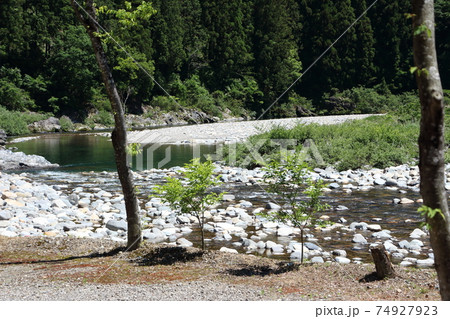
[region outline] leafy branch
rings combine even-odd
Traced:
[[[438,208],[432,209],[432,208],[425,205],[422,205],[419,209],[418,207],[418,212],[424,217],[428,220],[435,218],[436,215],[438,215],[444,220],[445,220],[445,216],[442,211],[442,210]],[[428,229],[432,228],[431,227],[431,226],[427,221],[421,224],[421,225],[426,227]]]

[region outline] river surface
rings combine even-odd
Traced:
[[[113,152],[110,139],[104,136],[88,134],[47,134],[35,139],[11,145],[28,154],[35,154],[43,156],[51,162],[60,164],[61,168],[55,170],[34,172],[35,177],[39,180],[47,183],[60,184],[63,180],[69,188],[80,186],[87,188],[99,187],[106,190],[119,190],[119,182],[112,180],[106,180],[100,185],[88,180],[84,175],[78,173],[84,171],[115,171]],[[335,191],[325,194],[324,201],[334,207],[342,204],[350,209],[342,211],[332,210],[325,213],[333,222],[342,217],[346,219],[348,225],[352,222],[364,222],[381,225],[382,229],[391,230],[393,236],[399,240],[405,239],[410,241],[409,234],[420,225],[421,219],[417,212],[418,204],[408,205],[394,205],[391,200],[395,197],[407,197],[413,199],[419,198],[419,194],[409,190],[403,194],[380,187],[365,191],[355,191],[350,194],[340,191]],[[181,166],[189,161],[193,156],[213,154],[216,149],[213,145],[196,146],[188,145],[148,145],[144,148],[143,157],[131,159],[135,170]],[[348,233],[339,231],[327,232],[316,231],[315,235],[318,240],[318,244],[328,251],[335,249],[346,249],[349,258],[360,257],[363,261],[371,259],[366,245],[362,247],[352,243],[353,232]],[[247,186],[236,184],[225,184],[222,189],[236,196],[236,201],[243,199],[252,202],[254,206],[249,210],[259,207],[263,207],[270,199],[267,193],[259,186]],[[147,200],[152,184],[136,181],[142,192],[141,200]],[[231,243],[219,242],[212,240],[207,243],[210,248],[219,248],[223,246],[234,248]],[[199,235],[196,231],[185,237],[199,246]],[[271,235],[263,241],[271,240],[280,242],[280,238]],[[286,259],[289,255],[281,254],[273,257]],[[362,233],[366,238],[370,238],[371,232],[367,231]],[[427,247],[422,256],[409,256],[413,257],[426,258]],[[207,238],[212,238],[215,234],[206,232]],[[250,238],[254,230],[247,229]],[[428,239],[422,239],[428,248]],[[371,238],[369,242],[376,241]]]
[[[27,154],[33,154],[42,156],[52,163],[56,163],[61,166],[60,170],[76,172],[85,171],[114,171],[116,168],[112,144],[110,138],[102,135],[90,134],[44,134],[38,138],[10,145]],[[189,144],[169,145],[150,144],[144,146],[141,155],[130,157],[133,169],[138,170],[144,170],[154,168],[166,168],[178,166],[182,166],[192,158],[201,156],[204,157],[209,154],[214,154],[216,147],[215,145],[193,145]]]

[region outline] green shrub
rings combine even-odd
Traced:
[[[195,158],[189,163],[185,165],[185,170],[183,173],[187,183],[183,183],[180,179],[172,177],[167,177],[165,184],[156,186],[152,189],[158,194],[167,202],[169,203],[170,207],[180,214],[191,214],[197,218],[201,232],[202,250],[205,250],[204,230],[205,220],[205,212],[208,207],[220,201],[223,193],[217,194],[210,189],[221,184],[218,176],[214,176],[213,172],[215,167],[210,160],[203,163],[200,162],[199,158]]]
[[[84,124],[87,126],[92,130],[94,130],[94,129],[96,125],[95,121],[94,121],[93,117],[88,117],[84,120]]]
[[[72,131],[74,130],[74,126],[73,123],[70,118],[66,116],[62,116],[60,119],[60,123],[61,129],[63,132],[67,132]]]
[[[97,114],[89,116],[84,120],[84,124],[88,126],[92,129],[94,129],[97,123],[98,124],[108,127],[113,127],[115,123],[113,115],[108,111],[104,110],[100,110]]]
[[[111,105],[107,96],[102,90],[102,88],[97,88],[95,87],[91,89],[92,91],[92,102],[94,107],[98,110],[112,111],[112,109]]]
[[[9,135],[21,135],[30,133],[28,125],[32,123],[49,117],[50,115],[27,112],[10,111],[0,105],[0,129],[3,129]]]
[[[165,112],[173,111],[175,112],[179,111],[179,105],[175,102],[173,98],[166,96],[156,96],[151,100],[151,105],[155,108],[159,108]]]
[[[320,213],[329,208],[329,205],[323,204],[320,198],[323,192],[324,184],[320,179],[315,181],[309,177],[310,168],[304,163],[298,153],[288,155],[282,160],[279,159],[270,161],[265,169],[264,181],[267,183],[267,191],[280,197],[285,204],[278,210],[269,211],[260,213],[260,215],[274,221],[289,224],[300,229],[301,247],[301,263],[303,263],[303,248],[305,237],[304,233],[307,227],[325,226],[326,222],[318,218]],[[306,199],[298,200],[302,197]]]
[[[115,123],[114,118],[111,112],[104,110],[100,110],[94,117],[95,122],[102,125],[109,127],[115,126],[114,125]]]
[[[444,102],[446,107],[450,107],[450,90],[443,90],[444,92]]]

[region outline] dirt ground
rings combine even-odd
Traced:
[[[0,236],[0,285],[6,275],[21,277],[23,273],[32,271],[34,280],[45,282],[62,283],[66,285],[95,284],[108,285],[109,289],[116,284],[143,285],[152,285],[193,282],[200,281],[232,285],[238,289],[250,288],[257,289],[262,300],[406,300],[440,300],[435,269],[395,268],[398,276],[392,279],[376,280],[374,274],[375,268],[373,264],[361,265],[352,264],[342,265],[336,263],[320,264],[300,264],[275,260],[251,255],[222,253],[217,251],[202,251],[195,248],[183,248],[165,245],[157,245],[145,243],[137,251],[127,252],[119,244],[112,241],[68,238],[8,238]]]

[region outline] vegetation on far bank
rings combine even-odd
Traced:
[[[294,140],[293,144],[288,144],[288,149],[300,152],[307,143],[310,148],[312,140],[324,162],[320,164],[313,154],[308,154],[310,159],[309,164],[314,167],[321,166],[333,166],[339,170],[356,169],[366,166],[380,168],[391,166],[416,163],[418,156],[418,139],[420,123],[420,106],[418,98],[413,93],[399,95],[380,95],[372,91],[364,89],[355,89],[334,95],[338,103],[338,107],[343,105],[350,106],[355,110],[366,110],[370,107],[372,112],[379,113],[387,112],[382,116],[375,116],[362,120],[348,122],[336,125],[300,124],[291,129],[276,127],[270,131],[251,137],[248,142],[236,145],[236,155],[225,146],[225,151],[229,160],[232,155],[236,160],[238,165],[250,167],[264,165],[267,160],[280,157],[280,146],[271,142],[275,140]],[[251,147],[261,155],[259,162],[254,156],[248,157],[248,151]],[[450,125],[450,110],[446,119],[447,125]],[[447,132],[446,141],[450,144],[450,136]],[[446,90],[446,100],[448,104],[449,92]],[[361,98],[362,92],[370,93]],[[447,153],[447,161],[450,161],[450,155]],[[313,148],[303,150],[309,152]],[[260,163],[263,158],[264,163]]]
[[[125,32],[127,36],[120,40],[121,44],[165,89],[173,98],[169,97],[111,41],[105,38],[105,46],[119,93],[129,113],[142,113],[145,106],[166,111],[180,112],[180,108],[196,109],[218,117],[225,113],[235,116],[248,115],[259,116],[367,7],[367,1],[331,0],[318,0],[306,1],[288,0],[280,2],[255,0],[201,1],[153,0],[152,5],[156,12],[143,23],[125,27],[120,19],[102,6],[127,12],[136,8],[143,1],[102,0],[97,2],[100,23],[115,36]],[[66,114],[72,121],[83,122],[87,118],[87,126],[94,126],[95,120],[89,119],[89,115],[99,113],[100,121],[111,121],[102,114],[111,110],[104,91],[89,39],[84,29],[80,26],[68,1],[5,0],[0,5],[0,106],[10,111],[50,112],[59,117]],[[335,87],[345,100],[348,90],[364,85],[370,89],[384,87],[398,95],[415,87],[413,76],[408,71],[412,65],[411,22],[403,15],[411,10],[409,0],[394,1],[380,0],[306,75],[265,115],[272,117],[283,117],[328,112],[335,108]],[[450,86],[448,53],[449,49],[448,15],[450,2],[443,0],[436,0],[436,35],[443,87]],[[374,106],[367,104],[358,110],[336,109],[337,112],[371,112]],[[10,131],[23,132],[23,129],[5,128]]]

